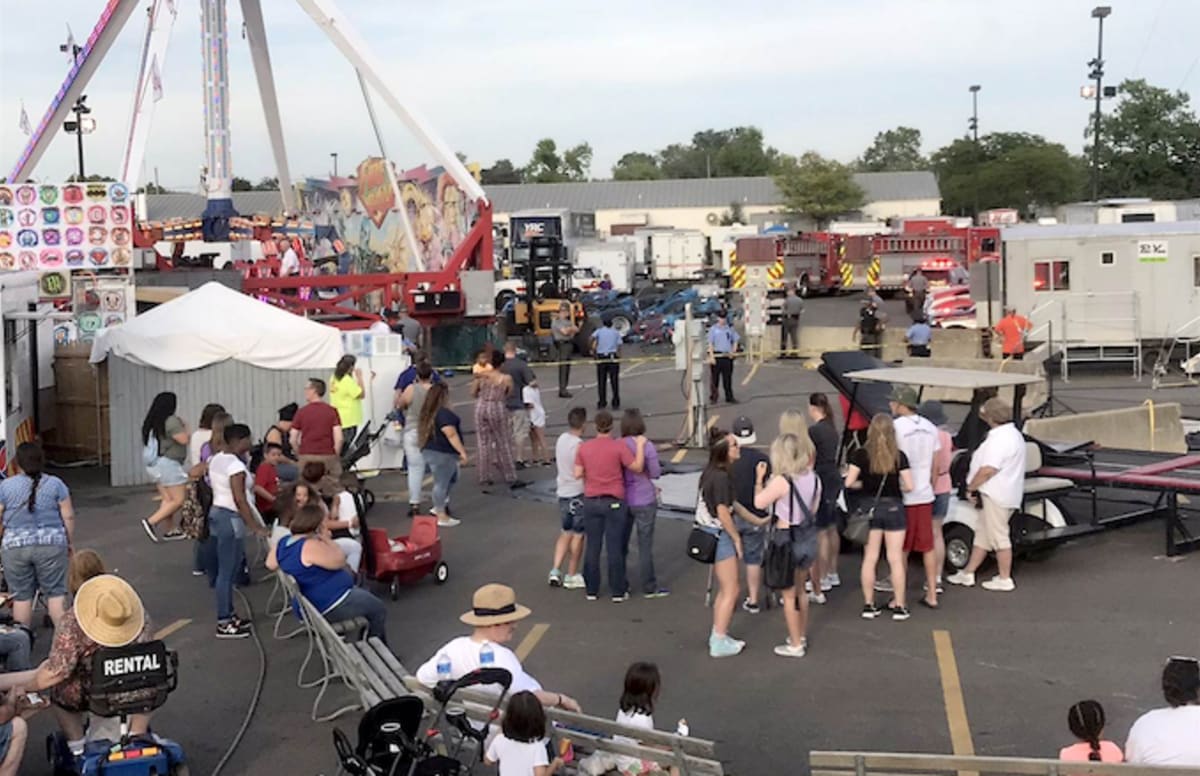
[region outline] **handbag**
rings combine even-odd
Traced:
[[[865,545],[869,535],[870,523],[879,504],[883,488],[887,478],[885,475],[881,480],[875,496],[869,508],[865,508],[861,505],[857,506],[848,519],[843,535],[850,542],[860,545]]]
[[[702,527],[701,517],[712,520],[708,510],[701,495],[697,503],[695,522],[687,540],[687,555],[695,561],[706,564],[714,564],[719,537]]]
[[[776,542],[777,522],[773,513],[767,540],[767,545],[764,552],[763,569],[764,584],[770,589],[775,590],[789,589],[795,585],[795,573],[796,563],[793,544],[795,539],[794,525],[787,528],[788,540],[785,542]],[[790,496],[800,507],[809,523],[813,523],[815,519],[811,510],[798,495],[794,484],[789,480]]]

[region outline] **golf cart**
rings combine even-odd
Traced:
[[[1040,376],[977,370],[912,366],[889,366],[861,352],[824,354],[820,371],[848,400],[849,406],[863,417],[889,412],[887,398],[893,385],[914,386],[920,397],[926,387],[974,392],[979,389],[1012,387],[1014,392],[1014,422],[1020,423],[1019,408],[1027,386],[1043,381]],[[1042,466],[1042,448],[1036,441],[1027,440],[1026,473],[1024,503],[1011,519],[1010,527],[1014,551],[1017,555],[1031,559],[1045,557],[1059,544],[1071,538],[1101,529],[1090,520],[1080,524],[1065,506],[1064,498],[1077,489],[1070,479],[1037,475]],[[973,502],[966,497],[965,488],[971,450],[957,450],[951,468],[955,489],[948,514],[943,523],[947,566],[955,571],[965,567],[970,555],[979,514]],[[842,441],[842,450],[853,445],[848,423]]]

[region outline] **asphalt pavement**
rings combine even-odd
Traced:
[[[1050,756],[1071,739],[1065,723],[1067,706],[1085,697],[1100,699],[1109,714],[1108,735],[1121,742],[1138,713],[1161,703],[1157,679],[1166,655],[1200,653],[1200,621],[1195,615],[1198,555],[1162,559],[1160,523],[1143,524],[1073,541],[1042,561],[1016,566],[1017,591],[1009,594],[951,588],[937,613],[916,607],[909,622],[859,619],[858,556],[849,552],[841,558],[842,586],[811,612],[808,655],[800,660],[775,657],[770,650],[786,636],[780,610],[736,614],[731,632],[749,643],[742,656],[716,661],[707,656],[710,615],[704,604],[707,569],[685,558],[686,520],[660,519],[656,541],[658,577],[672,591],[668,599],[586,602],[581,591],[550,589],[545,582],[559,521],[554,505],[514,498],[506,491],[484,492],[468,467],[453,497],[462,525],[442,532],[451,578],[440,587],[428,579],[401,589],[399,601],[389,603],[389,639],[402,663],[413,669],[464,628],[458,621],[476,587],[492,580],[510,584],[533,613],[515,635],[528,671],[549,688],[573,694],[591,714],[614,716],[626,665],[638,659],[658,662],[665,680],[655,719],[663,730],[685,717],[693,734],[715,740],[731,774],[802,773],[812,748]],[[63,471],[78,509],[77,547],[93,547],[142,593],[151,617],[181,658],[180,687],[156,716],[155,728],[185,745],[195,776],[211,773],[245,720],[259,677],[259,656],[254,641],[216,641],[213,597],[204,579],[190,576],[191,543],[151,545],[136,522],[154,509],[148,488],[109,489],[102,470]],[[334,724],[352,732],[357,714],[329,725],[308,719],[314,692],[296,687],[296,674],[306,648],[300,639],[276,641],[263,614],[270,582],[246,589],[267,656],[262,691],[243,740],[224,769],[225,774],[336,773],[331,734]],[[716,425],[727,427],[739,413],[751,417],[766,442],[782,409],[803,406],[809,391],[831,389],[808,364],[794,361],[736,367],[735,385],[741,404],[712,407]],[[673,448],[685,414],[678,371],[665,359],[629,367],[622,379],[623,407],[641,407],[665,461],[701,464],[703,453]],[[1120,375],[1074,377],[1062,398],[1084,407],[1144,401],[1150,386]],[[404,478],[387,473],[368,483],[379,499],[371,525],[406,533]],[[553,441],[570,406],[595,407],[594,373],[578,365],[573,400],[544,394]],[[48,774],[40,743],[54,722],[45,712],[34,719],[23,774]],[[473,452],[473,421],[462,377],[450,381]],[[828,318],[854,313],[847,300],[813,300],[809,306],[830,307]],[[1186,414],[1200,415],[1195,390],[1177,389],[1166,394],[1185,401]],[[44,655],[51,633],[43,628],[37,649]],[[553,477],[553,469],[536,469],[524,477]],[[555,379],[548,368],[538,373],[547,384]]]

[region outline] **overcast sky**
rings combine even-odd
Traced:
[[[849,162],[880,130],[903,124],[922,129],[927,152],[964,133],[970,110],[969,84],[980,83],[980,131],[1021,130],[1039,133],[1079,152],[1090,105],[1078,96],[1096,47],[1095,2],[1078,0],[854,0],[826,1],[584,0],[458,0],[417,3],[410,0],[340,0],[340,5],[381,59],[401,99],[417,105],[450,146],[487,165],[502,156],[524,165],[536,140],[549,135],[563,146],[587,140],[596,152],[591,175],[608,178],[611,166],[626,151],[658,149],[702,129],[757,124],[770,144],[792,154],[811,149]],[[352,69],[297,4],[288,0],[263,0],[293,177],[324,176],[330,171],[330,152],[339,152],[341,172],[377,151]],[[0,0],[0,162],[7,173],[27,139],[17,128],[22,100],[35,127],[69,64],[57,49],[70,25],[81,44],[93,26],[103,0]],[[1200,93],[1200,3],[1195,0],[1110,0],[1113,10],[1105,26],[1106,81],[1140,76],[1157,85]],[[169,187],[193,188],[204,160],[198,0],[176,0],[180,13],[163,73],[165,96],[158,106],[145,169]],[[120,162],[144,29],[142,14],[136,12],[86,92],[99,129],[86,139],[87,171],[115,174]],[[254,179],[275,174],[237,2],[229,0],[232,150],[235,174]],[[393,158],[407,168],[432,159],[389,113],[382,123]],[[60,133],[34,173],[41,179],[63,178],[75,170],[75,142]]]

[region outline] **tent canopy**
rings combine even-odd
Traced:
[[[209,282],[197,289],[163,304],[114,328],[101,330],[95,338],[90,359],[95,364],[112,354],[138,364],[169,372],[193,370],[230,359],[267,369],[332,369],[343,352],[341,334],[337,329],[305,319],[214,282]]]

